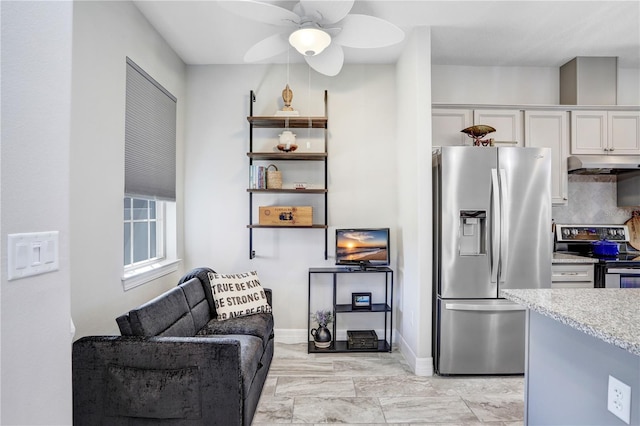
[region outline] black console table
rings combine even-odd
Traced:
[[[308,272],[308,337],[308,353],[345,352],[392,352],[393,292],[393,270],[387,267],[361,268],[355,267],[310,268]],[[321,274],[332,274],[332,299],[333,319],[332,336],[333,340],[329,348],[324,349],[316,348],[310,334],[312,328],[311,317],[311,295],[315,276]],[[383,336],[378,336],[377,348],[365,349],[349,349],[346,340],[336,340],[337,324],[340,320],[340,316],[345,314],[370,315],[384,315],[384,331]],[[384,301],[372,297],[371,304],[371,309],[353,309],[351,300],[338,300],[337,291],[340,276],[346,274],[359,278],[367,278],[371,281],[381,281],[379,282],[365,284],[371,288],[384,284]],[[375,280],[373,274],[377,276],[384,273],[384,282],[380,279]]]

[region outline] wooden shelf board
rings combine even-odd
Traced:
[[[328,193],[327,189],[302,189],[287,188],[283,189],[247,189],[247,192],[258,193],[282,193],[311,194],[319,194]]]
[[[254,127],[269,128],[326,128],[327,124],[327,117],[311,117],[291,116],[287,117],[281,116],[248,116],[247,119]]]
[[[248,152],[247,156],[255,160],[273,160],[296,161],[324,161],[327,157],[327,153],[325,152],[288,153],[284,152]]]

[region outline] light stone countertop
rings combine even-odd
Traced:
[[[552,258],[552,264],[565,263],[579,263],[577,264],[584,263],[591,264],[598,263],[599,260],[595,258],[591,258],[583,256],[554,252]]]
[[[501,296],[522,305],[531,310],[546,316],[636,355],[640,356],[640,289],[508,289],[502,290]]]

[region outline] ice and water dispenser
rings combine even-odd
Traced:
[[[462,256],[474,256],[486,254],[486,236],[487,228],[486,224],[487,214],[486,210],[461,210],[459,220],[459,254]]]

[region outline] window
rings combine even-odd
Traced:
[[[158,201],[127,197],[124,200],[124,266],[127,268],[163,258],[164,254],[162,212],[163,203]]]
[[[125,169],[123,247],[124,256],[123,263],[124,267],[123,286],[127,290],[177,270],[176,229],[175,201],[176,197],[176,98],[131,60],[127,58],[125,133]]]

